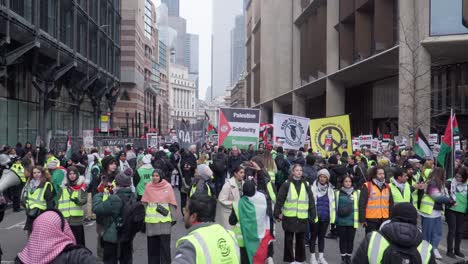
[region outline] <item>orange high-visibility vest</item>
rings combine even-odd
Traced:
[[[390,195],[390,191],[387,185],[382,191],[375,185],[368,181],[366,184],[369,192],[368,197],[368,201],[366,209],[366,219],[388,219],[389,217]]]

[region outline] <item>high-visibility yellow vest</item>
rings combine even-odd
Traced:
[[[374,231],[371,236],[369,243],[368,250],[368,258],[369,264],[380,264],[382,260],[385,251],[390,245],[388,241],[378,232]],[[420,255],[423,264],[429,264],[432,248],[431,244],[424,240],[419,244],[417,249]]]
[[[433,199],[429,195],[425,194],[424,194],[422,198],[421,203],[419,209],[419,211],[426,214],[431,215],[433,211],[435,203]]]
[[[197,188],[196,184],[192,186],[190,191],[189,198],[193,196],[192,195],[196,192],[196,186]],[[212,196],[211,189],[207,183],[205,183],[207,190],[208,197],[209,196],[211,197]]]
[[[72,217],[79,217],[84,215],[84,212],[82,208],[73,201],[74,199],[78,199],[79,191],[77,191],[71,190],[71,196],[69,190],[67,187],[62,187],[62,192],[59,200],[58,201],[58,207],[57,207],[62,213],[65,218]]]
[[[425,168],[423,175],[422,173],[423,180],[424,182],[428,181],[430,175],[432,171],[432,169],[427,168],[426,170]]]
[[[290,217],[296,217],[299,219],[307,219],[308,217],[309,202],[309,198],[306,192],[306,184],[301,182],[301,186],[299,196],[297,193],[295,186],[291,183],[289,187],[287,198],[283,206],[283,211],[282,209],[283,216]]]
[[[50,182],[46,182],[43,187],[39,188],[36,188],[33,193],[30,193],[29,190],[26,190],[27,194],[26,199],[26,208],[28,209],[32,209],[37,208],[41,210],[46,210],[47,208],[47,204],[44,198],[45,193],[45,189],[49,187],[52,188],[51,184]]]
[[[44,167],[48,168],[47,167],[47,166],[51,161],[56,160],[58,162],[57,166],[61,166],[59,165],[61,164],[59,159],[54,156],[50,156],[46,161],[45,165],[44,163]]]
[[[233,231],[237,240],[239,247],[244,247],[244,244],[243,237],[240,225],[240,220],[238,208],[238,202],[234,202],[233,205],[233,209],[238,221],[237,222],[232,231]]]
[[[274,183],[275,183],[276,175],[274,171],[268,171],[268,175],[270,176],[270,181]]]
[[[159,203],[159,205],[163,206],[164,208],[168,210],[168,214],[165,216],[158,212],[157,211],[158,204],[157,203],[149,203],[146,207],[145,219],[145,223],[154,224],[160,223],[171,222],[172,220],[170,212],[170,208],[168,203]]]
[[[23,184],[24,182],[25,184],[26,180],[24,172],[24,168],[21,163],[14,163],[11,168],[12,171],[16,173],[20,179]]]
[[[327,195],[329,200],[329,205],[330,223],[333,224],[334,224],[336,219],[336,208],[335,196],[333,191],[330,187],[327,191]],[[317,199],[315,199],[316,216],[314,220],[315,224],[316,223],[319,221],[317,207]]]
[[[358,201],[359,203],[360,190],[356,190],[352,193],[353,201],[353,226],[354,228],[358,228],[359,226],[359,208]],[[339,198],[340,192],[338,189],[335,193],[336,208],[335,212],[337,212],[339,208]]]
[[[108,198],[110,194],[109,188],[107,187],[104,188],[104,189],[102,201],[105,202]],[[112,183],[114,189],[116,186],[115,179]]]
[[[272,202],[272,203],[276,203],[276,195],[273,188],[273,181],[272,183],[271,181],[267,183],[267,191],[269,195]]]
[[[403,194],[402,194],[400,190],[394,183],[390,183],[390,189],[392,194],[393,200],[395,205],[402,202],[410,202],[411,200],[411,192],[410,187],[408,183],[405,183],[405,186]]]
[[[240,252],[233,232],[225,229],[220,224],[214,224],[196,229],[187,235],[181,238],[176,243],[177,247],[182,241],[186,240],[192,244],[195,249],[195,263],[199,264],[216,263],[240,263]]]

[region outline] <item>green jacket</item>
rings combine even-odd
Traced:
[[[130,188],[118,189],[117,193],[110,195],[106,201],[103,201],[103,193],[96,194],[93,198],[93,211],[96,215],[96,216],[101,218],[101,222],[103,226],[103,232],[102,237],[104,241],[114,243],[118,243],[118,238],[117,221],[120,216],[123,203],[118,195],[129,196],[133,195],[133,194]]]

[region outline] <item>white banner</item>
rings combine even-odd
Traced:
[[[158,146],[158,134],[156,133],[148,133],[146,134],[147,140],[147,148],[157,148]]]
[[[353,151],[360,150],[360,140],[356,139],[358,140],[352,140],[352,145]]]
[[[438,134],[429,134],[428,141],[429,144],[431,145],[438,144]]]
[[[379,152],[379,140],[377,139],[373,139],[371,142],[371,151],[377,152],[378,150]]]
[[[366,146],[364,145],[371,146],[373,137],[372,135],[361,135],[360,137],[359,135],[360,145],[362,146]]]
[[[83,130],[83,142],[84,148],[89,149],[94,147],[93,140],[93,134],[94,134],[93,130]]]
[[[303,147],[306,141],[309,124],[309,118],[302,117],[275,113],[274,116],[274,137],[278,140],[282,139],[284,141],[283,148],[297,150],[301,147]]]

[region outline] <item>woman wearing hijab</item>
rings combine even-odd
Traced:
[[[163,174],[161,170],[155,169],[152,175],[152,181],[146,185],[143,196],[141,201],[145,206],[146,213],[145,217],[147,241],[148,264],[159,263],[163,264],[171,262],[170,250],[171,236],[171,227],[175,224],[176,218],[175,213],[177,210],[177,205],[175,195],[171,184],[161,178]]]
[[[456,203],[452,206],[445,210],[446,214],[446,220],[448,225],[447,242],[447,256],[454,258],[457,256],[461,258],[465,257],[460,248],[464,230],[464,218],[468,212],[468,208],[467,204],[468,200],[468,185],[467,181],[468,177],[468,172],[466,168],[461,167],[456,170],[454,178],[449,180],[450,186],[449,192],[451,197]]]
[[[315,219],[312,220],[311,225],[311,234],[310,245],[311,259],[310,263],[315,264],[319,263],[324,264],[328,264],[323,255],[325,244],[325,237],[329,224],[335,222],[335,197],[333,187],[329,182],[330,174],[327,169],[322,169],[317,173],[319,178],[312,184],[311,188],[314,198],[316,211],[317,213]],[[319,257],[316,259],[315,250],[316,240],[318,243]]]
[[[228,229],[232,229],[232,227],[229,223],[229,216],[231,215],[233,203],[238,202],[242,194],[242,188],[245,172],[243,167],[239,166],[234,169],[232,177],[224,184],[219,194],[218,199],[217,218],[218,218],[216,222],[220,223],[224,228]]]
[[[82,207],[87,201],[87,195],[85,191],[86,187],[84,183],[85,180],[83,176],[79,176],[79,171],[75,166],[71,166],[67,168],[66,184],[60,189],[58,204],[57,208],[61,211],[64,217],[70,225],[72,231],[75,236],[77,244],[85,246],[85,236],[83,224],[83,220],[84,212]]]
[[[29,177],[27,181],[23,190],[22,196],[22,200],[25,205],[27,218],[25,223],[24,230],[28,230],[28,236],[31,232],[32,224],[35,218],[44,211],[48,209],[54,208],[54,202],[55,192],[50,181],[50,176],[44,168],[40,166],[35,166],[32,170],[32,177]]]
[[[60,212],[53,210],[48,210],[37,217],[33,224],[32,232],[24,249],[20,252],[15,260],[15,264],[42,264],[57,263],[76,264],[87,263],[92,264],[97,263],[91,252],[86,248],[76,244],[75,238],[69,224],[63,218]]]

